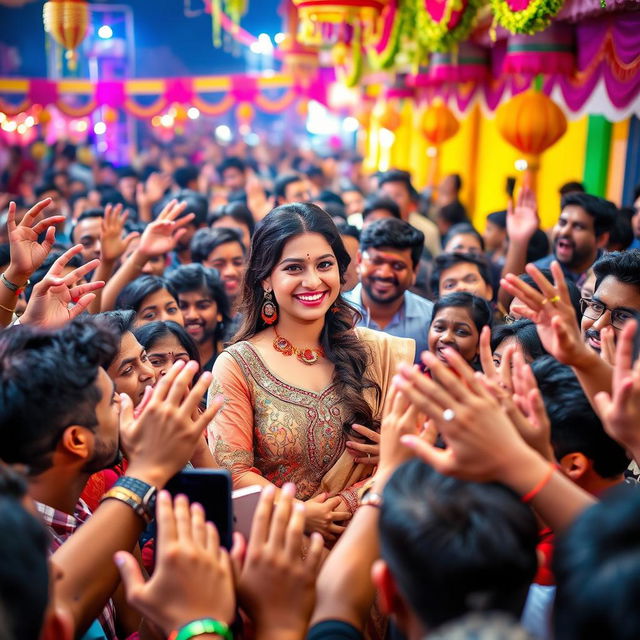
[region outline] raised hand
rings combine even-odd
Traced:
[[[155,486],[161,487],[187,463],[196,448],[198,441],[207,425],[222,405],[222,398],[217,399],[194,421],[192,416],[202,397],[206,392],[212,378],[211,373],[205,371],[191,389],[190,385],[199,368],[197,362],[176,362],[166,375],[160,378],[151,394],[143,399],[144,406],[135,417],[132,400],[126,395],[122,396],[120,427],[121,446],[129,462],[128,473],[134,477],[149,478],[149,482]]]
[[[129,233],[126,237],[122,237],[125,224],[129,214],[128,211],[123,212],[122,204],[118,204],[114,206],[110,204],[105,207],[105,214],[102,220],[101,227],[101,258],[103,262],[112,263],[119,259],[124,253],[133,239],[137,238],[140,234],[136,232]]]
[[[203,508],[198,504],[190,504],[185,496],[177,496],[173,504],[169,492],[161,491],[158,496],[156,510],[157,530],[157,550],[155,570],[150,580],[146,584],[136,559],[128,552],[120,551],[115,554],[114,559],[120,571],[128,602],[163,631],[165,637],[195,619],[212,618],[228,625],[233,621],[235,614],[235,596],[231,561],[225,549],[220,547],[219,535],[212,523],[206,522]]]
[[[58,328],[69,322],[86,310],[95,297],[95,291],[103,287],[105,283],[100,281],[78,284],[85,275],[97,267],[101,263],[97,258],[75,269],[65,276],[64,269],[71,258],[82,251],[82,245],[75,245],[59,257],[52,265],[49,271],[41,281],[35,285],[25,311],[21,318],[21,323],[46,328]]]
[[[629,320],[624,326],[618,338],[612,384],[612,393],[603,392],[596,394],[595,399],[596,407],[608,434],[614,439],[629,450],[635,460],[640,459],[640,358],[634,365],[632,361],[634,336],[638,330],[637,321]]]
[[[269,486],[264,488],[253,519],[251,534],[245,553],[241,547],[235,545],[232,554],[238,587],[239,603],[256,625],[256,638],[301,638],[305,636],[315,600],[315,584],[323,553],[323,537],[315,532],[303,559],[303,545],[305,522],[305,505],[294,500],[296,486],[285,483],[275,504],[275,487]]]
[[[537,204],[534,192],[529,187],[523,187],[519,192],[517,200],[515,204],[510,200],[508,204],[506,222],[507,234],[510,242],[528,242],[538,228],[540,222],[537,209]]]
[[[588,352],[582,338],[561,267],[556,260],[550,265],[555,284],[550,283],[534,265],[530,264],[525,268],[540,288],[539,292],[512,274],[507,274],[501,281],[501,286],[512,295],[519,298],[523,304],[517,306],[518,312],[535,323],[538,334],[545,349],[558,360],[564,364],[573,365],[581,361]]]
[[[162,199],[166,191],[171,185],[171,177],[165,174],[155,172],[150,174],[145,184],[139,183],[137,186],[136,198],[138,206],[143,207],[151,207]]]
[[[52,202],[50,197],[35,204],[25,215],[19,224],[16,224],[16,202],[10,202],[7,219],[7,225],[10,247],[10,264],[5,275],[14,284],[22,285],[41,265],[49,253],[55,241],[55,225],[65,221],[65,216],[54,216],[46,218],[35,224],[32,223],[40,213]],[[46,230],[46,234],[42,243],[38,242],[38,236]]]
[[[178,219],[179,215],[186,209],[187,202],[179,203],[174,199],[169,202],[155,221],[151,222],[146,228],[141,236],[140,243],[136,252],[143,258],[148,259],[154,256],[165,254],[175,249],[178,241],[187,231],[183,228],[192,221],[195,215],[192,213]]]
[[[509,345],[505,348],[500,361],[498,363],[492,354],[490,345],[491,335],[491,331],[490,327],[486,326],[481,331],[479,344],[480,358],[482,369],[486,377],[500,385],[501,387],[510,391],[513,391],[512,372],[512,364],[513,356],[516,350],[515,345]]]
[[[354,457],[354,462],[373,466],[378,465],[379,461],[380,445],[380,434],[373,430],[358,424],[353,424],[352,429],[370,442],[365,443],[354,440],[350,440],[346,442],[347,451]]]

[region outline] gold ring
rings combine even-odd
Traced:
[[[554,304],[559,301],[560,301],[560,295],[556,295],[551,298],[544,298],[541,303],[543,305],[550,303]]]

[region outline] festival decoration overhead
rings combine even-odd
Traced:
[[[462,41],[468,37],[475,24],[476,17],[483,0],[415,0],[415,19],[416,29],[415,34],[425,53],[449,51]]]
[[[564,0],[490,0],[496,23],[512,33],[519,34],[533,34],[548,27],[554,17],[562,7]]]
[[[60,45],[66,49],[65,55],[69,69],[74,71],[77,67],[77,49],[86,36],[89,22],[89,8],[86,0],[50,0],[43,5],[43,14],[44,30]]]
[[[436,98],[423,112],[420,117],[420,130],[430,144],[437,147],[451,138],[458,132],[460,126],[459,122],[449,107],[440,98]]]

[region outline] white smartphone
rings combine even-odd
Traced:
[[[262,489],[261,485],[253,485],[248,487],[243,488],[232,491],[233,530],[242,534],[247,542],[251,532],[252,522]]]

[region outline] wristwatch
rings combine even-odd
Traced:
[[[379,508],[381,508],[383,504],[383,495],[374,491],[374,486],[373,484],[366,488],[361,497],[360,501],[359,506],[373,506]]]
[[[128,476],[122,476],[116,482],[112,488],[103,495],[101,502],[108,499],[117,499],[129,505],[134,511],[138,515],[148,524],[155,518],[155,506],[157,495],[157,488],[135,478]]]

